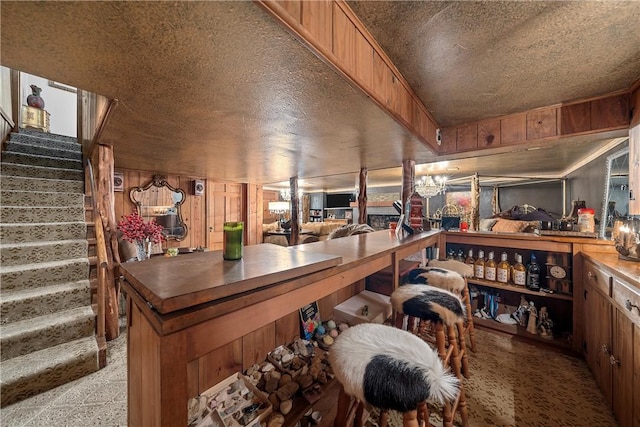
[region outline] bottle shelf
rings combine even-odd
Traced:
[[[564,294],[530,290],[524,287],[514,285],[474,278],[469,278],[467,283],[491,288],[505,290],[518,293],[539,296],[539,297],[556,299],[569,301],[573,301],[573,296]]]
[[[501,323],[493,319],[486,319],[475,317],[473,319],[474,325],[506,333],[520,337],[527,340],[531,340],[550,345],[556,346],[568,350],[572,349],[571,344],[566,340],[559,338],[545,338],[537,334],[530,334],[524,327],[517,325],[512,325]]]

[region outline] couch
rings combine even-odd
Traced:
[[[299,244],[307,243],[320,240],[326,240],[332,231],[344,225],[340,223],[322,222],[307,222],[300,225],[300,230],[310,231],[312,233],[310,234],[299,235]],[[288,246],[287,240],[285,236],[274,236],[266,234],[271,231],[275,231],[278,227],[278,222],[271,223],[263,224],[263,242],[277,244],[283,246]]]

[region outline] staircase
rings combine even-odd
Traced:
[[[95,315],[91,305],[87,232],[84,205],[84,179],[81,148],[74,138],[23,129],[20,134],[11,134],[0,160],[0,379],[1,407],[66,383],[98,370],[98,347],[95,336]]]

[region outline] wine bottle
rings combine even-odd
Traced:
[[[506,252],[501,253],[501,261],[498,263],[496,277],[497,275],[497,281],[501,283],[508,283],[510,279],[510,265],[507,260],[508,256]]]
[[[526,269],[522,261],[522,257],[520,254],[516,254],[516,262],[513,267],[513,280],[515,285],[524,287],[526,284]]]
[[[479,250],[478,258],[475,260],[474,269],[474,276],[479,279],[484,279],[484,269],[485,263],[484,256],[484,252],[483,250]]]
[[[475,261],[473,257],[473,249],[469,249],[467,258],[465,260],[465,264],[470,265],[473,267],[475,263]]]
[[[494,252],[490,250],[488,257],[488,259],[485,264],[484,271],[484,275],[486,280],[492,281],[496,281],[496,269],[497,265],[494,259]]]
[[[536,258],[535,253],[531,252],[531,259],[529,265],[527,266],[526,283],[526,287],[531,290],[536,291],[540,291],[540,270],[541,272],[540,266],[537,262]]]
[[[462,249],[459,249],[458,254],[457,252],[456,260],[464,263],[465,261],[464,253]]]

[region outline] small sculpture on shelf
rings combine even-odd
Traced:
[[[552,330],[553,326],[553,321],[549,317],[548,311],[546,307],[541,307],[539,314],[538,325],[538,331],[541,336],[547,338],[553,338],[553,334]]]
[[[37,86],[32,84],[30,87],[32,91],[32,94],[27,96],[27,105],[31,107],[40,109],[44,109],[45,103],[43,99],[40,95],[42,89]]]
[[[537,323],[538,313],[533,301],[529,301],[529,316],[526,330],[530,333],[535,334],[537,334]]]
[[[529,304],[522,294],[520,298],[520,303],[517,309],[512,313],[512,317],[517,321],[520,326],[525,327],[527,326],[528,315],[529,311]]]

